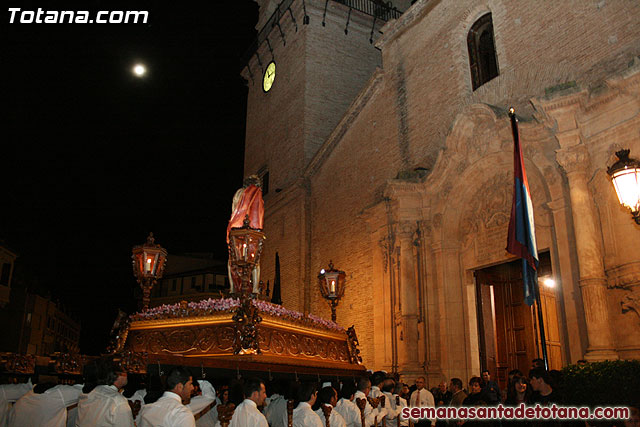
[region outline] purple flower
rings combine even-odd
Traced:
[[[217,312],[231,311],[240,305],[239,300],[234,298],[210,299],[187,303],[186,310],[181,309],[180,304],[164,305],[147,309],[132,315],[130,320],[150,320],[166,318],[185,317],[191,317],[207,315]],[[308,325],[338,331],[344,331],[344,328],[335,323],[312,314],[307,315],[266,301],[258,300],[252,300],[253,305],[260,311],[272,316],[301,322]]]

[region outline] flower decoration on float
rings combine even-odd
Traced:
[[[188,302],[184,310],[180,303],[172,304],[166,304],[159,306],[150,308],[134,314],[130,317],[132,321],[141,321],[211,315],[224,312],[232,312],[240,306],[240,299],[234,298],[210,299],[212,298],[194,302]],[[318,327],[341,332],[345,329],[333,322],[311,314],[305,315],[300,312],[288,309],[282,306],[265,301],[255,299],[251,302],[260,312],[273,317],[283,319],[313,327]]]

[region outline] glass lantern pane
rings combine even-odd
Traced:
[[[152,255],[146,252],[144,252],[143,269],[143,273],[146,275],[151,274],[153,266],[153,259]]]
[[[612,178],[619,200],[621,204],[634,210],[638,210],[640,206],[640,190],[639,186],[640,178],[640,169],[627,169],[615,173]]]
[[[134,254],[135,263],[136,275],[136,276],[145,274],[144,273],[144,254],[141,252],[139,252]]]
[[[339,276],[337,272],[327,272],[325,275],[326,284],[326,288],[329,295],[335,295],[337,291],[338,285],[338,276]]]

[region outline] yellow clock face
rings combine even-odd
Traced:
[[[268,92],[271,88],[275,79],[275,75],[276,69],[275,62],[271,61],[268,65],[264,74],[263,81],[263,88],[264,92]]]

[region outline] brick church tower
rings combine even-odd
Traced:
[[[311,292],[315,292],[315,273],[310,270],[308,247],[310,217],[305,217],[307,199],[304,173],[309,164],[340,121],[350,105],[381,65],[381,52],[372,44],[386,22],[399,16],[411,3],[407,0],[384,4],[376,1],[259,0],[258,35],[241,75],[248,81],[247,115],[244,175],[257,174],[263,178],[265,202],[265,231],[268,237],[262,259],[262,280],[273,280],[275,251],[279,252],[282,265],[283,299],[285,306],[304,311],[309,310]],[[287,283],[297,287],[289,289]]]

